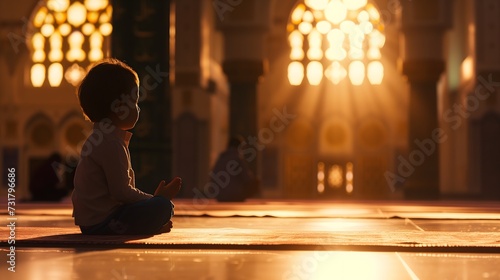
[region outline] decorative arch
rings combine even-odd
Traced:
[[[112,13],[112,7],[108,0],[49,0],[40,2],[33,12],[29,22],[30,34],[27,39],[27,45],[30,51],[31,60],[30,75],[30,81],[33,87],[40,87],[44,86],[57,87],[64,83],[68,83],[74,86],[78,85],[85,74],[87,66],[109,55],[109,36],[112,31],[111,19]]]
[[[384,25],[377,7],[369,0],[301,0],[294,7],[289,18],[287,27],[289,44],[291,49],[289,57],[291,61],[288,67],[288,78],[291,85],[301,85],[305,79],[312,85],[319,85],[325,77],[334,84],[338,84],[348,77],[352,85],[361,85],[367,82],[372,85],[381,84],[384,76],[384,67],[381,61],[382,56],[380,50],[385,45]]]
[[[91,127],[89,122],[85,121],[80,112],[75,111],[71,111],[62,118],[58,125],[59,135],[58,135],[61,145],[62,151],[65,155],[66,153],[73,154],[79,154],[79,150],[86,138],[87,133],[90,131]]]
[[[54,123],[48,116],[43,113],[37,113],[30,118],[26,123],[25,128],[25,135],[27,136],[28,146],[37,149],[50,149],[55,147],[55,133],[56,131]]]

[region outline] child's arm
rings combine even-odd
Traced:
[[[116,145],[108,146],[106,151],[99,151],[104,154],[101,158],[101,165],[105,173],[110,195],[117,201],[124,203],[133,203],[145,199],[151,198],[153,196],[140,190],[135,187],[135,175],[129,163],[129,157],[126,148],[117,143]]]

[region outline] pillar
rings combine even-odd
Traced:
[[[402,1],[402,29],[404,36],[404,58],[402,70],[408,81],[410,90],[409,109],[408,152],[406,159],[410,166],[411,171],[404,184],[404,193],[406,199],[438,199],[440,194],[439,149],[439,135],[443,132],[440,128],[438,118],[437,83],[445,69],[445,62],[443,54],[444,36],[446,31],[450,26],[452,0],[421,0],[417,1]]]
[[[220,7],[215,9],[218,16],[217,26],[222,31],[224,38],[224,54],[223,69],[228,79],[230,91],[229,114],[229,135],[241,135],[250,143],[258,139],[258,110],[257,89],[259,78],[265,71],[265,55],[264,51],[265,37],[269,24],[269,0],[256,0],[254,1],[227,1],[231,6]],[[249,164],[253,170],[257,171],[257,160],[251,160]]]

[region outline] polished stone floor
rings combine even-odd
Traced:
[[[103,242],[82,238],[72,221],[70,204],[23,204],[16,207],[16,225],[15,272],[10,272],[8,236],[11,231],[5,226],[0,229],[0,258],[1,262],[0,279],[229,279],[452,279],[500,279],[500,202],[352,202],[260,201],[256,200],[241,204],[221,204],[211,201],[201,206],[189,201],[177,201],[172,233],[129,241]],[[8,225],[7,205],[0,205],[0,218]]]

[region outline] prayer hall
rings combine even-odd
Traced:
[[[5,0],[0,1],[0,275],[0,279],[36,280],[41,279],[278,279],[282,280],[323,279],[500,279],[500,0]]]

